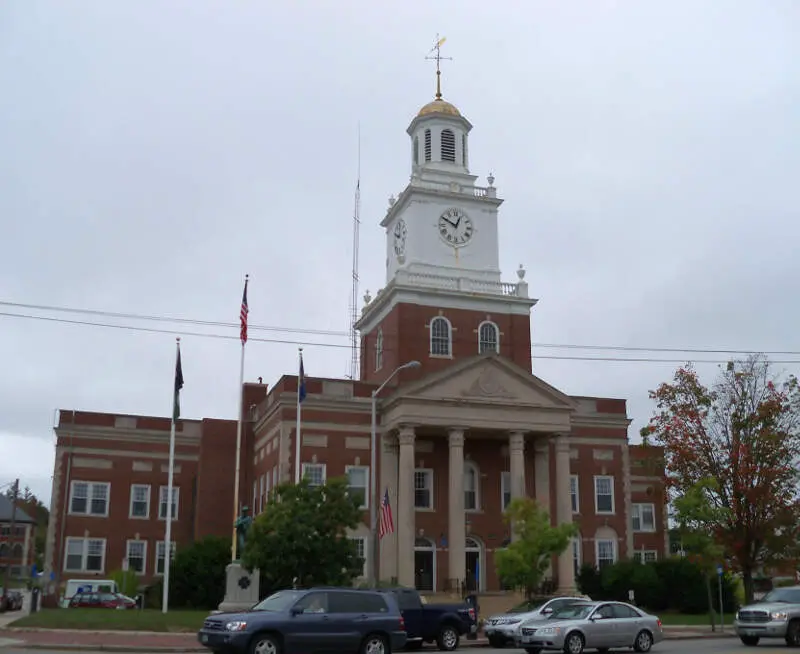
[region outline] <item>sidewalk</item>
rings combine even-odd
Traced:
[[[0,650],[4,647],[12,647],[26,649],[98,651],[166,653],[189,652],[203,652],[207,654],[208,650],[199,645],[195,634],[180,633],[67,630],[23,629],[10,626],[5,629],[0,629]],[[666,640],[720,638],[733,637],[733,631],[727,629],[721,634],[706,628],[686,626],[673,626],[664,628]],[[462,639],[459,649],[482,647],[488,647],[488,641],[482,637],[475,640]]]

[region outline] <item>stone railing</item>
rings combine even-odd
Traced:
[[[405,285],[489,295],[495,295],[528,298],[528,284],[523,279],[516,283],[498,282],[487,280],[480,280],[463,277],[449,276],[400,270],[396,274],[396,282],[401,285]]]
[[[497,191],[496,187],[492,186],[485,187],[466,184],[462,184],[456,181],[448,182],[417,178],[412,178],[411,185],[415,187],[429,189],[437,191],[456,193],[471,193],[475,198],[486,199],[497,199]]]

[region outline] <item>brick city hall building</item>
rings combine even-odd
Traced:
[[[371,299],[367,294],[357,327],[361,335],[361,380],[307,378],[301,430],[301,472],[314,483],[346,475],[354,492],[364,498],[364,524],[351,533],[365,559],[371,558],[369,512],[371,393],[394,374],[378,399],[378,492],[388,490],[396,529],[380,542],[379,577],[427,591],[443,591],[463,586],[480,591],[499,590],[493,554],[509,542],[509,530],[501,514],[513,497],[534,496],[548,508],[554,523],[574,521],[581,530],[569,549],[554,561],[552,576],[559,589],[572,589],[579,564],[604,565],[622,558],[657,559],[668,553],[663,468],[648,464],[663,458],[660,449],[628,444],[626,400],[567,395],[532,374],[530,311],[534,305],[521,266],[514,283],[500,280],[498,212],[502,203],[491,175],[481,187],[469,170],[469,122],[455,106],[438,97],[420,110],[407,129],[412,145],[411,179],[398,198],[391,198],[381,225],[386,231],[387,285]],[[215,419],[178,421],[173,501],[173,544],[164,544],[170,418],[62,410],[59,418],[46,563],[60,580],[107,574],[126,564],[146,581],[162,572],[166,553],[207,535],[231,536],[237,422]],[[271,487],[294,478],[298,376],[285,374],[274,386],[246,383],[242,390],[245,408],[239,497],[252,504],[255,515],[264,510]],[[395,373],[398,367],[413,360],[421,365]]]

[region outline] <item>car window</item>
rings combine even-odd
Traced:
[[[293,608],[298,609],[302,609],[303,613],[328,613],[328,594],[323,592],[312,592],[304,596],[295,604]]]
[[[103,593],[101,594],[100,595],[100,601],[105,602],[111,602],[117,599],[117,598],[114,594],[110,593]]]
[[[551,620],[577,620],[587,618],[594,608],[594,605],[586,604],[572,604],[555,611],[549,616]]]
[[[610,619],[615,617],[614,613],[614,609],[613,605],[607,604],[597,609],[597,610],[592,617],[598,618],[605,619]]]
[[[297,599],[303,595],[303,591],[297,591],[288,590],[277,592],[269,596],[254,606],[252,610],[258,611],[277,612],[285,611],[297,601]]]
[[[770,602],[800,604],[800,589],[796,588],[779,588],[769,592],[760,601],[765,603]]]
[[[342,591],[328,594],[329,613],[388,613],[388,608],[386,602],[383,596],[375,593]]]
[[[416,593],[401,590],[393,591],[393,593],[397,600],[399,608],[402,610],[413,609],[421,609],[420,598]]]
[[[632,608],[623,604],[614,604],[613,607],[613,613],[615,618],[625,619],[628,618],[636,618],[641,617],[639,613]]]
[[[529,600],[515,606],[509,609],[507,613],[523,613],[530,612],[536,610],[540,608],[545,604],[545,600]]]

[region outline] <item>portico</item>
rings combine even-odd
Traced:
[[[381,408],[381,462],[380,487],[388,490],[395,517],[395,532],[383,538],[380,549],[380,577],[385,580],[395,579],[403,586],[415,586],[415,542],[420,535],[417,524],[419,481],[417,457],[431,448],[447,448],[447,482],[430,489],[432,495],[439,489],[439,506],[446,507],[447,525],[440,521],[442,534],[446,533],[447,565],[446,583],[440,579],[438,587],[460,588],[466,577],[467,521],[470,515],[495,508],[483,505],[465,509],[465,447],[479,440],[508,453],[507,482],[510,498],[525,497],[530,490],[546,506],[557,523],[571,522],[569,433],[571,415],[575,408],[572,399],[509,361],[493,353],[471,358],[402,388],[387,399]],[[574,586],[573,554],[569,550],[558,558],[558,585],[562,591],[572,590]],[[500,488],[501,480],[496,472],[483,475],[485,484]],[[534,463],[534,484],[527,478],[526,451]],[[555,456],[555,479],[551,480],[550,450]],[[555,502],[551,502],[550,487],[555,487]]]

